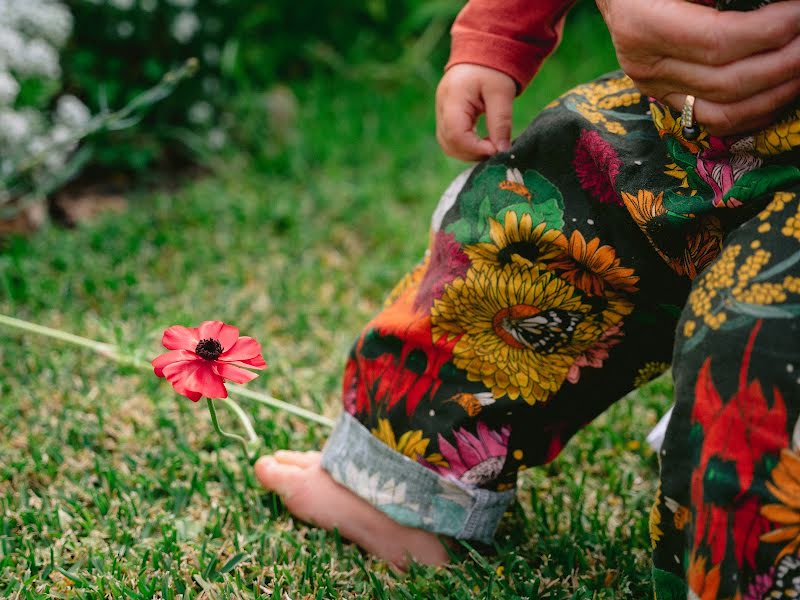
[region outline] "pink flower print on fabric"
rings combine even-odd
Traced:
[[[456,240],[453,234],[438,231],[435,235],[431,250],[429,264],[419,287],[414,303],[415,309],[423,309],[428,310],[432,307],[434,300],[442,297],[445,287],[458,278],[465,277],[470,265],[469,257],[463,251],[460,244]]]
[[[601,203],[623,205],[622,200],[616,192],[614,187],[622,164],[614,148],[595,131],[582,130],[576,144],[573,165],[581,187]]]
[[[580,378],[580,369],[586,367],[601,368],[604,362],[609,356],[609,352],[610,348],[620,343],[623,334],[621,330],[622,323],[618,323],[609,329],[600,337],[596,343],[579,356],[571,366],[566,377],[567,381],[573,384],[577,383]]]
[[[493,431],[483,422],[479,422],[477,426],[477,436],[462,428],[454,431],[456,446],[451,445],[440,433],[438,436],[439,450],[450,466],[444,467],[426,464],[431,468],[446,477],[450,477],[470,486],[482,486],[496,479],[500,474],[506,458],[511,429],[508,425],[502,426],[499,431]]]
[[[743,600],[763,600],[766,594],[770,589],[774,581],[775,567],[772,567],[769,572],[762,574],[756,575],[754,579],[750,584],[746,592],[743,597]]]
[[[729,144],[724,139],[713,137],[709,138],[710,147],[702,150],[697,157],[697,175],[710,186],[714,194],[713,206],[731,208],[739,206],[743,203],[733,196],[724,201],[724,196],[741,176],[760,167],[763,161],[756,155],[754,141],[752,135]]]

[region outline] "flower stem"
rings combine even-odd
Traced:
[[[314,412],[285,402],[264,393],[256,392],[235,384],[229,384],[229,388],[240,396],[248,398],[275,409],[281,410],[307,420],[332,428],[336,424],[333,420]]]
[[[115,352],[114,347],[109,344],[100,342],[68,333],[63,331],[32,323],[0,314],[0,324],[4,324],[21,330],[46,336],[90,349],[100,354],[107,356],[112,356]]]
[[[249,439],[246,439],[240,435],[224,431],[219,424],[213,399],[207,397],[207,403],[213,427],[217,433],[224,437],[238,441],[242,446],[249,461],[253,452],[257,450],[260,445],[260,440],[256,434],[248,417],[236,403],[227,398],[222,399],[237,415],[245,428]]]
[[[0,314],[0,324],[28,332],[48,337],[86,348],[113,360],[118,363],[134,366],[143,370],[152,370],[151,364],[128,355],[120,353],[114,345],[93,340],[48,327]],[[306,420],[331,428],[334,424],[333,420],[306,409],[289,404],[268,394],[252,391],[239,385],[229,384],[228,387],[239,395],[258,402],[271,408],[286,412]],[[242,411],[235,403],[231,402],[234,411]]]

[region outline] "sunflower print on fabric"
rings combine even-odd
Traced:
[[[504,214],[504,225],[489,217],[491,242],[465,246],[464,253],[471,258],[471,270],[445,288],[443,296],[434,302],[431,318],[434,338],[457,339],[453,351],[454,366],[465,371],[469,380],[482,382],[496,397],[523,398],[529,405],[544,401],[561,386],[579,357],[589,350],[606,332],[632,311],[632,303],[615,291],[635,292],[638,279],[630,268],[622,267],[612,248],[595,239],[587,244],[580,232],[574,231],[569,241],[562,232],[547,228],[544,222],[533,228],[531,215],[525,214],[520,218],[511,209]],[[599,305],[586,300],[591,296],[600,296],[603,302]]]

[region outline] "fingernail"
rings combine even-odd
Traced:
[[[275,460],[272,456],[268,455],[261,456],[256,462],[255,465],[256,469],[260,466],[262,468],[267,468],[275,464]]]
[[[507,140],[503,140],[498,143],[498,148],[500,152],[507,152],[510,148],[510,144]]]

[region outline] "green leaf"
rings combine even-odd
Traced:
[[[242,560],[248,556],[248,553],[244,552],[240,552],[232,557],[219,569],[218,573],[223,575],[229,572],[235,568]]]

